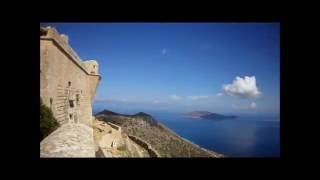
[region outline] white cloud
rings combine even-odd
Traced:
[[[223,86],[223,89],[228,95],[241,97],[244,98],[256,98],[260,96],[261,94],[256,85],[256,81],[255,76],[249,77],[250,76],[246,76],[243,78],[237,76],[233,82],[232,84],[227,84]]]
[[[206,99],[210,96],[189,96],[186,98],[193,100]]]
[[[178,96],[174,94],[175,95],[171,95],[170,98],[174,100],[179,100],[183,98],[180,96]]]
[[[257,103],[253,102],[250,104],[250,108],[253,109],[255,109],[257,105],[255,104]]]
[[[223,93],[217,93],[216,96],[223,96]]]
[[[162,50],[162,54],[165,55],[167,52],[166,48],[163,48]]]

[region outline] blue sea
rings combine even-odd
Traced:
[[[218,152],[231,157],[280,157],[280,117],[269,117],[241,116],[235,119],[213,120],[195,119],[186,117],[179,113],[149,112],[145,113],[151,114],[154,118],[174,131],[179,135],[202,147]],[[122,114],[126,112],[118,112]]]

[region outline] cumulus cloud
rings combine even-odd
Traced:
[[[179,100],[183,98],[180,96],[178,96],[174,94],[175,95],[171,95],[170,98],[174,100]]]
[[[162,50],[162,54],[165,55],[167,52],[166,48],[163,48]]]
[[[228,95],[235,96],[243,98],[256,98],[260,96],[261,94],[256,85],[256,80],[255,76],[249,77],[250,76],[246,76],[243,78],[242,78],[238,76],[233,80],[232,84],[227,84],[223,86],[223,89]]]
[[[193,100],[206,99],[210,96],[189,96],[186,98]]]

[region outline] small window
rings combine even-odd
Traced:
[[[69,105],[72,109],[74,107],[74,103],[73,100],[69,100]]]
[[[93,65],[93,69],[94,68],[97,66]]]
[[[68,84],[69,88],[71,86],[71,82],[69,80]]]
[[[72,114],[69,114],[69,118],[72,119]]]
[[[79,105],[79,101],[80,97],[79,94],[76,94],[76,99],[77,105]]]

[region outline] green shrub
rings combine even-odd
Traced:
[[[49,108],[44,104],[43,103],[41,97],[40,98],[40,141],[41,141],[52,132],[58,128],[59,127],[59,123],[57,121],[54,117],[52,112],[50,108]]]

